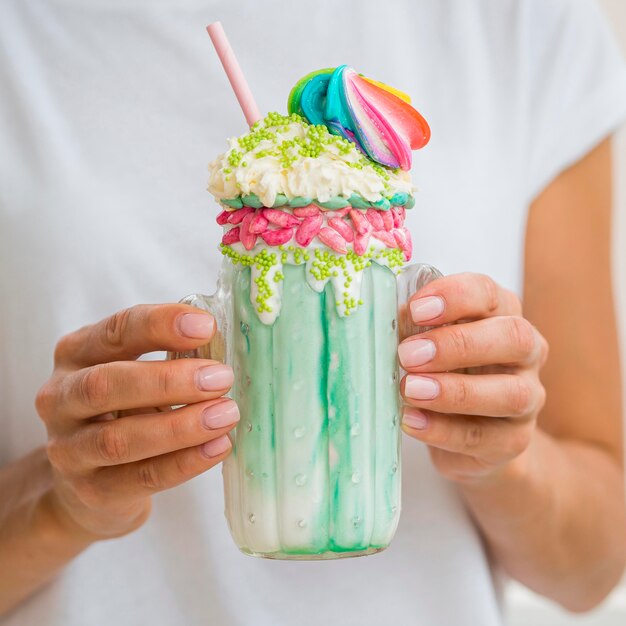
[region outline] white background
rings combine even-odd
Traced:
[[[511,585],[508,594],[508,626],[626,626],[626,576],[621,585],[599,609],[584,615],[571,615],[545,600],[517,585]],[[617,139],[615,172],[617,176],[616,187],[617,198],[616,207],[614,249],[614,261],[615,265],[614,282],[621,325],[622,352],[625,365],[622,372],[624,387],[626,391],[626,128],[623,128]],[[626,56],[626,0],[599,0],[606,11],[612,26],[620,41],[623,51]]]

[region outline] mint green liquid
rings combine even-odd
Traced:
[[[272,558],[319,559],[368,554],[387,548],[396,530],[400,512],[400,446],[396,316],[396,277],[389,269],[373,264],[363,271],[362,304],[348,318],[338,316],[331,284],[318,294],[306,283],[304,266],[284,265],[282,311],[272,327],[261,323],[250,302],[250,268],[232,271],[232,329],[228,338],[235,377],[232,395],[240,407],[241,419],[233,433],[233,451],[224,463],[226,515],[235,543],[245,553]]]

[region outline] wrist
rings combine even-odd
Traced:
[[[555,470],[557,451],[551,438],[537,428],[528,448],[520,455],[502,467],[482,479],[463,483],[459,485],[460,494],[471,512],[480,520],[490,516],[492,528],[497,525],[508,528],[526,524],[547,514],[554,506],[555,495],[550,474],[545,471],[548,466]],[[553,459],[551,463],[546,463],[546,457]]]
[[[66,510],[54,488],[51,488],[40,497],[36,507],[33,522],[44,540],[70,556],[76,555],[101,538],[90,532],[77,523]]]

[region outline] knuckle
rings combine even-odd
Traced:
[[[492,313],[498,309],[499,305],[499,299],[498,286],[492,278],[484,274],[479,274],[478,277],[479,283],[484,295],[485,301],[485,306],[487,313]]]
[[[154,461],[149,459],[148,461],[141,463],[138,467],[138,482],[141,487],[149,491],[159,491],[165,488],[163,478]]]
[[[107,464],[120,464],[126,462],[130,456],[130,446],[127,438],[119,426],[117,421],[108,422],[104,422],[94,435],[94,445],[98,459]]]
[[[533,326],[524,317],[512,316],[507,319],[507,332],[513,345],[518,351],[522,357],[528,357],[534,352],[535,346],[535,331]]]
[[[518,376],[514,376],[511,382],[508,394],[509,408],[512,417],[521,417],[529,413],[531,409],[532,399],[532,392],[528,383],[522,378]]]
[[[92,477],[81,477],[73,481],[73,490],[76,496],[80,501],[84,505],[89,509],[94,510],[100,509],[104,507],[106,503],[106,499],[101,489]]]
[[[454,300],[461,301],[465,300],[470,295],[470,291],[468,288],[468,283],[471,282],[471,274],[467,273],[463,273],[452,276],[446,277],[441,281],[447,281],[444,283]]]
[[[527,449],[530,442],[531,435],[528,429],[524,428],[519,428],[509,438],[508,446],[509,458],[514,458],[518,456]]]
[[[106,342],[113,347],[120,347],[124,345],[128,332],[129,323],[130,323],[133,312],[132,308],[128,308],[117,312],[105,320],[104,327],[104,333]]]
[[[453,399],[454,405],[457,409],[461,409],[466,406],[471,393],[469,380],[465,376],[461,375],[453,386]]]
[[[541,382],[538,382],[537,387],[537,391],[536,410],[539,411],[543,408],[546,402],[547,397],[547,393],[545,388]]]
[[[539,334],[539,363],[541,367],[547,362],[549,354],[549,345],[547,341],[543,336],[544,335]]]
[[[160,364],[157,372],[156,381],[157,391],[164,397],[170,397],[177,389],[180,390],[180,385],[181,385],[177,364],[182,362],[185,366],[187,365],[186,361],[176,361],[174,362],[164,362]]]
[[[171,319],[169,309],[161,305],[156,307],[148,305],[137,305],[137,317],[141,317],[141,326],[145,335],[150,342],[157,344],[161,344],[170,333],[169,328],[165,321]]]
[[[463,360],[469,358],[472,353],[473,347],[473,341],[469,332],[465,329],[463,323],[455,326],[450,327],[450,339],[453,349],[457,356]]]
[[[190,426],[188,422],[179,415],[175,415],[177,414],[175,413],[168,419],[164,421],[165,436],[172,442],[178,442],[183,441],[189,437]]]
[[[55,385],[51,381],[47,381],[37,392],[35,399],[35,407],[38,414],[43,421],[46,422],[51,418],[55,411],[58,399],[57,391]]]
[[[507,291],[507,296],[509,300],[509,306],[510,310],[515,311],[516,314],[520,315],[523,309],[521,300],[519,296],[515,293],[511,291]]]
[[[480,447],[482,443],[484,435],[484,428],[477,422],[471,422],[466,425],[463,441],[463,450],[470,453],[476,451],[476,449]]]
[[[94,414],[98,414],[107,404],[110,393],[110,373],[108,364],[101,364],[89,368],[84,371],[78,383],[76,391],[81,401],[90,408],[94,410]]]
[[[54,363],[57,364],[65,360],[76,351],[77,344],[76,335],[75,333],[70,333],[61,337],[57,342],[54,351]]]
[[[68,454],[65,444],[59,438],[50,438],[46,445],[46,454],[51,465],[62,474],[64,474],[67,467]]]
[[[177,482],[181,481],[188,477],[191,477],[195,472],[195,468],[191,460],[189,455],[184,453],[178,453],[180,454],[175,454],[173,458],[176,476],[177,476]]]

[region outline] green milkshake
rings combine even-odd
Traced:
[[[284,266],[283,305],[279,316],[272,326],[261,323],[250,301],[250,269],[232,271],[232,329],[228,338],[235,375],[233,398],[238,402],[242,418],[234,432],[233,452],[224,463],[226,513],[235,541],[242,551],[275,558],[326,557],[374,552],[387,546],[396,528],[400,511],[399,408],[396,355],[397,337],[395,277],[389,269],[374,265],[363,270],[362,292],[369,300],[348,317],[338,316],[332,287],[329,283],[320,294],[311,289],[304,278],[305,266]],[[373,299],[374,292],[385,296]]]
[[[293,112],[287,116],[271,113],[241,137],[231,139],[229,149],[210,164],[209,189],[223,208],[216,221],[225,229],[220,249],[224,257],[219,289],[209,307],[216,316],[226,347],[226,360],[234,367],[235,379],[231,394],[239,407],[241,419],[231,434],[234,449],[224,462],[225,513],[235,543],[245,554],[278,559],[325,559],[372,554],[389,546],[397,527],[401,504],[399,371],[397,362],[398,324],[397,278],[411,254],[411,237],[404,224],[406,210],[414,207],[413,188],[407,170],[382,166],[350,140]]]

